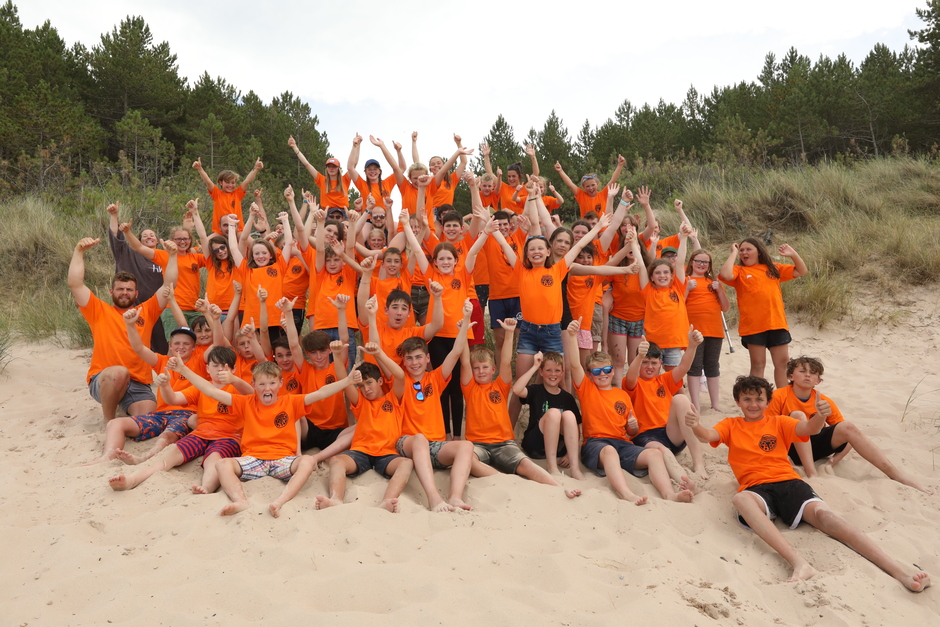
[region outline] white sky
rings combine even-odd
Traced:
[[[926,0],[797,0],[775,5],[744,0],[645,2],[614,0],[546,1],[533,5],[486,0],[473,3],[438,0],[419,13],[404,3],[363,0],[324,3],[283,0],[267,4],[234,0],[228,2],[71,0],[15,0],[23,26],[30,29],[49,19],[69,45],[78,41],[90,47],[128,15],[143,15],[156,42],[167,41],[178,58],[180,74],[193,81],[203,72],[222,77],[245,93],[252,89],[265,101],[287,90],[309,103],[329,138],[331,151],[344,161],[354,132],[409,144],[411,131],[419,130],[422,159],[452,152],[451,133],[460,132],[467,146],[476,146],[501,112],[522,140],[532,125],[539,129],[554,108],[574,138],[586,118],[595,126],[604,122],[625,98],[638,106],[663,100],[679,104],[692,84],[704,95],[717,86],[755,80],[769,51],[780,57],[792,46],[812,59],[845,53],[857,66],[877,42],[899,51],[910,41],[906,30],[924,26],[913,11]],[[360,161],[381,155],[366,140]]]

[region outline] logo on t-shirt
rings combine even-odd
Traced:
[[[600,204],[596,204],[594,208],[594,210],[599,216],[602,212],[602,208]]]
[[[336,280],[336,285],[338,286],[342,286],[344,283],[344,278],[343,276],[339,276]]]
[[[498,404],[502,402],[502,395],[498,390],[494,390],[489,393],[488,397],[490,402],[494,404]]]
[[[283,428],[288,424],[289,420],[288,414],[285,412],[281,412],[274,418],[274,423],[277,428]]]
[[[396,350],[396,354],[400,357],[404,357],[404,352],[401,344],[394,350]]]
[[[303,270],[302,266],[297,265],[292,267],[291,272],[294,274],[301,274]]]
[[[675,303],[679,303],[679,298],[678,294],[674,291],[670,291],[669,296],[670,300],[671,300]]]
[[[193,273],[197,273],[198,271],[198,266],[196,263],[192,263],[191,265],[191,269]]]
[[[276,278],[278,275],[278,269],[272,266],[268,266],[266,273],[271,277]]]
[[[615,410],[617,414],[622,416],[626,414],[627,410],[627,404],[622,401],[617,401],[614,406],[614,410]]]
[[[461,281],[458,279],[453,279],[450,284],[451,288],[455,290],[459,290],[461,287]]]
[[[330,384],[335,382],[336,381],[336,377],[332,374],[328,374],[325,379],[325,384]]]
[[[665,398],[666,396],[666,392],[665,388],[661,385],[660,385],[656,392],[656,395],[660,398]]]
[[[761,438],[759,442],[759,446],[763,451],[768,452],[772,451],[776,448],[777,444],[777,436],[769,434],[764,434]]]
[[[291,379],[288,383],[285,389],[289,392],[293,392],[299,388],[299,384],[297,380],[295,379]]]
[[[220,402],[219,402],[217,406],[217,413],[222,414],[228,414],[229,412],[229,406],[226,405]]]
[[[551,287],[554,283],[552,275],[543,275],[540,280],[541,285],[545,287]]]
[[[514,241],[513,241],[509,243],[511,248],[514,252],[518,252],[518,246],[516,242]]]
[[[391,402],[387,400],[382,403],[381,408],[382,411],[387,413],[391,413],[393,410],[393,406]]]
[[[433,385],[429,383],[429,384],[424,387],[423,391],[424,395],[427,399],[434,395],[433,394],[434,392]]]
[[[146,322],[143,316],[139,316],[136,321],[137,326],[140,327],[144,327],[146,323]]]
[[[592,288],[594,284],[594,280],[593,277],[590,277],[585,280],[585,286],[589,288]]]

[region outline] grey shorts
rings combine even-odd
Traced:
[[[474,443],[474,452],[480,461],[493,467],[502,472],[510,474],[514,474],[519,464],[527,457],[518,445],[513,439],[508,441],[495,443]]]
[[[442,463],[439,461],[439,454],[444,445],[448,443],[447,441],[429,441],[429,453],[433,468],[439,470],[446,470],[451,467]],[[401,436],[396,444],[396,451],[400,456],[407,457],[404,450],[404,445],[407,439],[407,438],[415,436]]]
[[[135,403],[145,401],[151,401],[156,403],[156,398],[150,385],[131,379],[124,395],[119,401],[119,405],[124,412],[130,415],[128,408]],[[89,392],[92,398],[101,404],[99,376],[100,372],[93,376],[89,382]]]
[[[602,342],[603,320],[603,307],[601,304],[595,303],[593,312],[592,323],[590,331],[592,342]]]

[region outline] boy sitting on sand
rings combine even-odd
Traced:
[[[221,487],[232,502],[221,511],[221,515],[231,515],[246,509],[249,505],[241,482],[268,476],[288,482],[281,494],[269,507],[271,514],[278,518],[281,507],[298,493],[316,466],[313,458],[302,454],[300,447],[300,426],[298,421],[312,404],[329,397],[355,382],[353,374],[305,395],[290,395],[278,397],[277,393],[283,382],[280,368],[273,362],[265,361],[256,365],[253,371],[254,395],[238,395],[220,390],[185,366],[178,357],[169,359],[168,368],[183,375],[201,392],[219,402],[231,406],[232,415],[243,417],[244,427],[241,443],[242,457],[221,460],[217,465]]]
[[[501,348],[501,356],[498,377],[494,380],[496,365],[492,351],[484,346],[477,346],[471,351],[465,348],[461,355],[461,385],[467,408],[465,438],[474,444],[474,453],[482,463],[494,467],[500,472],[513,473],[543,484],[560,487],[559,483],[546,471],[526,456],[515,441],[508,409],[508,397],[512,382],[513,335],[517,322],[515,318],[497,321],[505,333],[505,340]],[[580,496],[581,490],[564,490],[569,499]]]
[[[398,498],[409,480],[414,466],[413,461],[396,453],[396,444],[401,434],[403,416],[401,402],[404,389],[404,373],[401,367],[388,357],[377,343],[371,342],[364,345],[364,351],[382,364],[392,376],[392,391],[383,394],[383,378],[378,366],[368,362],[361,363],[356,369],[361,377],[361,383],[346,388],[345,393],[357,421],[354,436],[349,450],[330,457],[330,496],[316,496],[316,510],[343,504],[347,476],[355,477],[371,469],[388,479],[389,483],[380,506],[393,513],[398,513]]]
[[[892,576],[912,591],[919,592],[931,584],[926,572],[911,572],[883,552],[873,540],[833,511],[816,495],[811,486],[800,479],[789,462],[787,452],[793,441],[805,442],[822,428],[831,412],[830,404],[817,397],[814,414],[805,422],[791,417],[771,414],[767,410],[773,388],[764,378],[753,376],[740,376],[734,385],[733,398],[745,416],[726,418],[712,428],[702,426],[698,414],[693,407],[686,415],[686,422],[699,440],[715,447],[724,442],[729,448],[728,461],[740,486],[732,501],[741,523],[754,531],[794,568],[788,581],[807,580],[818,573],[786,540],[772,520],[779,515],[792,530],[804,521],[845,544]]]
[[[864,458],[895,481],[932,495],[928,488],[890,462],[882,451],[853,423],[846,421],[832,400],[816,391],[815,387],[822,383],[823,363],[817,358],[802,356],[788,361],[787,374],[790,385],[774,391],[767,410],[772,415],[787,415],[805,421],[813,412],[818,398],[830,404],[831,413],[826,420],[826,424],[820,432],[810,437],[810,442],[796,442],[790,448],[788,454],[794,464],[803,466],[807,478],[818,477],[814,461],[829,458],[828,467],[834,466],[854,448]]]
[[[602,476],[606,476],[611,486],[620,498],[641,505],[647,502],[647,496],[639,497],[629,489],[624,470],[638,477],[649,475],[652,483],[664,499],[688,503],[692,501],[695,483],[686,476],[681,477],[679,493],[674,491],[661,450],[654,448],[642,448],[629,441],[628,435],[635,435],[638,429],[629,396],[625,391],[612,385],[613,364],[610,355],[600,352],[593,353],[587,357],[587,374],[580,362],[577,340],[581,318],[571,322],[562,337],[573,384],[581,403],[583,420],[582,427],[584,441],[581,452],[582,463]]]

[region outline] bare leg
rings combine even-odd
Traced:
[[[691,503],[695,484],[686,475],[680,478],[680,492],[675,492],[664,461],[662,450],[654,448],[647,448],[637,457],[636,467],[648,469],[651,483],[660,493],[664,499],[678,502]]]
[[[246,497],[242,483],[239,478],[242,473],[240,465],[233,458],[222,460],[217,464],[220,484],[223,491],[232,502],[221,510],[221,515],[225,516],[234,514],[248,508],[249,504]]]
[[[164,431],[161,435],[154,439],[154,443],[151,447],[144,455],[136,456],[120,448],[115,453],[115,457],[119,459],[126,464],[131,465],[136,465],[144,462],[153,457],[170,445],[179,440],[179,435],[176,433],[172,433]],[[115,419],[112,423],[118,421],[124,419]]]
[[[496,355],[500,355],[503,343],[505,339],[505,330],[500,327],[498,328],[492,329],[494,334],[495,352]],[[520,372],[517,368],[517,372]]]
[[[516,371],[520,373],[528,372],[534,362],[534,355],[521,354],[517,354],[516,365]],[[509,406],[509,412],[512,426],[515,428],[522,406],[521,401],[513,394],[510,399]]]
[[[780,388],[784,387],[788,384],[788,380],[786,372],[789,359],[789,354],[788,345],[780,345],[769,349],[774,368],[774,380],[776,388]]]
[[[691,403],[701,414],[701,407],[699,404],[699,400],[701,391],[701,387],[698,383],[699,376],[687,375],[687,386]]]
[[[803,468],[806,479],[818,478],[818,474],[812,452],[812,445],[811,440],[805,442],[795,441],[793,445],[797,453]],[[798,420],[807,420],[805,413],[801,411],[790,412],[790,416]]]
[[[704,463],[702,444],[686,424],[684,418],[691,408],[692,402],[685,395],[677,394],[672,399],[666,427],[667,436],[673,444],[677,445],[684,441],[693,460],[693,472],[703,480],[708,478]],[[690,393],[699,386],[690,381],[689,386]]]
[[[453,511],[453,507],[446,503],[441,497],[434,482],[433,468],[429,452],[429,443],[425,436],[419,434],[406,438],[403,448],[405,455],[413,460],[415,473],[427,497],[429,510],[436,512],[446,512]]]
[[[723,411],[720,404],[720,377],[706,377],[706,383],[710,399],[712,409],[719,412]]]
[[[492,476],[500,473],[496,469],[491,466],[480,461],[475,452],[472,457],[470,475],[478,478]]]
[[[565,458],[568,464],[572,477],[578,480],[583,480],[584,476],[581,470],[580,455],[580,430],[574,413],[570,411],[566,411],[562,413],[562,425],[561,429],[567,451]]]
[[[638,351],[639,347],[643,340],[642,338],[627,337],[627,360],[631,362],[635,358]]]
[[[930,578],[926,573],[910,571],[889,556],[867,535],[834,512],[824,502],[816,501],[806,505],[803,514],[804,520],[821,531],[845,544],[896,579],[911,591],[920,592],[930,585]]]
[[[92,465],[111,460],[117,458],[117,453],[123,446],[127,437],[138,437],[140,434],[140,429],[134,420],[129,417],[121,417],[109,421],[106,426],[105,439],[102,456],[84,466]]]
[[[193,493],[200,494],[210,494],[215,492],[220,486],[219,479],[218,465],[223,459],[219,453],[215,452],[203,459],[203,476],[201,484],[194,485],[192,489]]]
[[[608,291],[603,294],[601,306],[602,340],[600,349],[610,354],[609,343],[611,336],[612,335],[606,332],[609,327],[609,313],[613,306],[613,296],[612,291]]]
[[[357,471],[357,464],[352,458],[347,455],[339,454],[329,459],[329,485],[330,497],[320,495],[316,497],[315,509],[320,510],[330,507],[343,505],[347,478],[347,474]]]
[[[326,448],[311,456],[314,461],[314,469],[318,466],[320,462],[324,461],[331,458],[335,455],[349,449],[355,432],[355,424],[340,432],[335,441]]]
[[[809,579],[818,573],[789,543],[780,531],[767,515],[763,500],[753,492],[743,491],[734,495],[732,502],[735,508],[751,529],[765,542],[791,565],[792,571],[789,582]],[[809,507],[804,510],[804,518]]]
[[[464,441],[447,442],[439,451],[439,461],[443,464],[451,466],[450,471],[451,476],[448,502],[452,507],[470,511],[471,506],[463,501],[463,492],[468,480],[474,455],[472,442]]]
[[[398,499],[407,484],[413,469],[413,461],[406,458],[398,458],[388,464],[387,471],[392,473],[392,475],[382,501],[379,506],[386,509],[392,513],[398,513]]]
[[[520,463],[516,470],[516,474],[539,483],[552,486],[562,487],[548,472],[527,458]],[[576,489],[574,490],[565,490],[565,493],[568,498],[574,498],[581,495],[581,490]]]
[[[128,476],[122,474],[110,479],[109,483],[112,489],[118,491],[132,489],[148,478],[157,471],[166,470],[183,464],[185,460],[182,452],[174,444],[167,448],[149,464],[141,467],[133,473]]]
[[[557,452],[558,448],[559,435],[561,431],[561,410],[555,408],[551,408],[540,418],[538,427],[543,436],[546,459],[547,471],[551,474],[558,474]]]
[[[621,381],[623,376],[625,364],[627,360],[627,336],[623,335],[610,334],[608,341],[613,368],[613,380],[615,383]]]
[[[620,459],[617,450],[612,446],[607,445],[603,448],[599,456],[600,461],[608,480],[618,497],[638,505],[643,505],[649,500],[645,495],[641,497],[631,491],[626,479],[625,472],[620,465]]]
[[[752,376],[764,377],[764,373],[766,362],[766,347],[762,345],[749,344],[747,347],[748,349],[750,360],[750,367],[749,374]]]
[[[307,455],[301,455],[292,461],[291,468],[292,475],[280,495],[269,506],[269,511],[275,518],[279,517],[280,509],[284,504],[293,499],[304,485],[309,477],[316,468],[316,464],[312,457]]]
[[[106,423],[115,418],[118,405],[126,392],[130,381],[130,372],[125,366],[111,366],[100,371],[97,378],[101,401],[102,414]]]
[[[862,457],[884,473],[893,480],[931,495],[932,491],[911,476],[894,465],[866,434],[862,432],[854,423],[844,421],[836,424],[833,432],[832,441],[833,448],[846,443],[854,448]],[[832,464],[837,463],[833,459]]]

